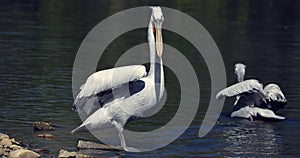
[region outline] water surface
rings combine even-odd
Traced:
[[[238,0],[229,0],[225,1],[217,0],[210,1],[168,0],[159,5],[177,9],[191,16],[202,24],[210,33],[216,42],[222,54],[227,72],[228,84],[234,84],[233,65],[237,62],[244,62],[247,66],[246,78],[257,78],[264,84],[275,82],[279,84],[286,95],[288,102],[286,109],[280,110],[279,114],[286,116],[287,120],[280,122],[250,122],[246,120],[233,119],[221,116],[218,122],[211,132],[203,138],[197,138],[198,131],[208,105],[210,94],[210,80],[208,70],[203,59],[190,43],[175,33],[164,31],[164,41],[184,53],[197,71],[201,90],[201,98],[197,115],[192,125],[181,137],[171,144],[161,149],[150,152],[134,154],[130,153],[119,153],[125,157],[188,157],[251,156],[255,157],[296,156],[300,154],[300,141],[299,137],[300,123],[300,109],[298,105],[300,92],[299,75],[300,59],[299,55],[300,47],[300,2],[295,0],[280,1]],[[103,19],[113,14],[128,8],[155,4],[147,1],[133,1],[128,3],[116,1],[58,1],[40,1],[36,0],[24,1],[7,1],[1,1],[0,10],[0,91],[0,132],[8,134],[25,143],[36,147],[49,149],[52,154],[56,155],[59,149],[76,150],[77,139],[97,140],[88,134],[71,135],[70,131],[81,123],[79,116],[71,110],[72,99],[72,69],[75,56],[81,42],[90,30]],[[180,93],[177,79],[173,72],[166,69],[166,85],[169,97],[165,108],[154,117],[139,121],[128,125],[127,129],[143,130],[156,128],[165,123],[173,117],[178,106]],[[107,48],[106,53],[98,65],[98,69],[110,68],[122,53],[137,44],[146,42],[146,29],[139,29],[127,33],[118,38]],[[61,127],[51,133],[55,135],[55,139],[49,140],[40,139],[32,129],[32,121],[44,121],[51,122]],[[228,111],[233,103],[233,99],[228,99],[223,109],[224,112]]]

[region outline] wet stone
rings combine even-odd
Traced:
[[[55,130],[55,129],[52,124],[45,122],[33,122],[33,126],[34,130],[39,131],[50,131]]]
[[[71,152],[61,149],[59,152],[58,158],[72,158],[75,157],[73,158],[77,157],[75,156],[78,155],[78,153],[73,151],[74,152]]]
[[[0,155],[2,155],[6,152],[4,148],[0,148]]]
[[[1,139],[0,144],[0,146],[4,147],[9,146],[13,145],[12,144],[12,141],[8,138],[3,138],[5,139]]]
[[[15,145],[11,145],[9,148],[14,151],[14,150],[18,150],[23,148],[22,147],[14,144]]]
[[[9,138],[9,136],[5,134],[1,133],[0,134],[0,141],[2,139]]]
[[[10,153],[9,157],[12,158],[36,158],[40,157],[40,155],[32,151],[24,149],[18,149],[20,150],[16,150],[11,152]]]
[[[114,146],[103,144],[98,143],[94,142],[87,141],[81,140],[79,140],[77,146],[78,149],[92,149],[107,150],[114,150],[119,151],[123,149]]]
[[[11,140],[12,144],[21,145],[21,143],[16,141],[15,138],[12,138]]]
[[[61,149],[59,152],[58,158],[93,158],[93,156],[87,155],[86,155],[73,151],[72,152]]]
[[[49,150],[45,149],[41,149],[37,148],[38,149],[30,149],[33,151],[37,153],[49,153]]]
[[[38,137],[43,138],[51,139],[55,137],[51,134],[39,134]]]

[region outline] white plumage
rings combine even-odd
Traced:
[[[252,107],[246,106],[246,107],[239,109],[241,110],[234,111],[231,113],[231,117],[237,117],[249,119],[252,121],[253,121],[253,117],[257,117],[256,118],[260,117],[270,119],[275,119],[282,120],[286,118],[284,117],[276,115],[272,110],[255,107]]]
[[[136,116],[141,117],[145,116],[155,110],[164,93],[164,75],[162,59],[163,47],[161,31],[161,28],[164,18],[160,7],[152,7],[152,12],[149,24],[148,33],[148,39],[150,51],[150,69],[147,74],[143,65],[137,65],[114,68],[97,72],[88,77],[85,83],[81,86],[81,90],[74,102],[73,106],[79,113],[83,113],[89,117],[78,127],[74,129],[71,133],[81,132],[87,129],[90,130],[99,130],[113,127],[117,129],[122,148],[127,151],[137,151],[139,150],[128,146],[127,147],[123,133],[124,126],[130,118]]]
[[[75,99],[79,99],[83,97],[87,97],[93,95],[94,95],[102,91],[120,86],[125,83],[127,83],[130,81],[137,80],[145,76],[146,74],[146,70],[145,66],[141,65],[134,65],[130,66],[127,66],[109,69],[96,72],[89,76],[85,83],[80,88],[81,90]]]
[[[145,66],[141,65],[134,65],[130,66],[126,66],[115,68],[100,71],[96,72],[89,76],[85,83],[79,88],[81,89],[74,102],[74,107],[72,107],[81,113],[81,114],[86,115],[90,115],[96,109],[101,107],[98,98],[100,98],[96,95],[110,89],[114,91],[113,98],[127,97],[129,96],[128,87],[128,82],[141,79],[142,77],[146,76],[146,70]],[[112,95],[104,95],[101,99],[106,101],[111,99]]]
[[[258,80],[252,79],[250,80],[248,80],[240,82],[224,89],[217,93],[216,98],[219,99],[226,97],[230,97],[242,94],[243,93],[258,93],[263,96],[265,96],[265,92],[263,90],[262,84],[259,83]]]
[[[281,120],[286,118],[276,115],[275,113],[279,108],[283,108],[287,101],[283,93],[277,84],[268,84],[264,89],[262,84],[258,80],[252,79],[244,81],[245,70],[246,66],[240,63],[235,65],[235,73],[237,76],[238,83],[235,84],[224,89],[217,93],[216,99],[221,99],[225,97],[231,97],[236,96],[236,100],[233,108],[230,114],[231,117],[250,118],[253,122],[253,117],[259,119],[276,119]]]
[[[246,66],[245,65],[241,63],[237,63],[236,65],[235,63],[235,74],[237,75],[237,79],[239,83],[240,82],[244,80]]]

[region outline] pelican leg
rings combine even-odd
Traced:
[[[118,129],[118,135],[120,140],[121,146],[125,149],[127,147],[123,132],[123,128],[119,128],[121,129]]]
[[[125,151],[135,152],[139,152],[141,151],[137,149],[132,147],[128,147],[126,144],[125,138],[123,132],[124,129],[123,126],[119,123],[115,121],[112,121],[112,123],[116,128],[118,132],[118,135],[120,140],[121,146]]]
[[[251,122],[255,121],[254,120],[252,116],[250,115],[249,117]]]

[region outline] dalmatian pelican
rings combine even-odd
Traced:
[[[254,79],[244,80],[246,66],[238,62],[235,66],[235,73],[237,76],[238,83],[235,84],[224,89],[217,93],[216,98],[219,99],[226,97],[236,97],[236,100],[232,109],[230,113],[230,117],[237,117],[249,119],[252,121],[255,119],[268,120],[282,120],[286,118],[275,114],[279,108],[283,108],[287,101],[283,93],[278,85],[273,83],[269,84],[263,88],[263,86],[258,80]]]
[[[142,65],[133,65],[109,69],[96,72],[88,77],[85,83],[81,86],[80,91],[75,100],[73,105],[73,109],[88,116],[86,120],[78,127],[71,131],[72,134],[88,130],[99,130],[107,128],[113,128],[117,129],[121,146],[125,151],[138,152],[138,149],[127,146],[123,133],[124,127],[130,118],[135,117],[142,117],[155,109],[158,105],[158,103],[161,99],[165,90],[164,83],[164,74],[162,56],[163,52],[162,29],[162,25],[164,18],[162,11],[160,7],[151,7],[152,11],[148,28],[148,39],[150,54],[150,68],[149,72],[146,72],[146,68]]]

